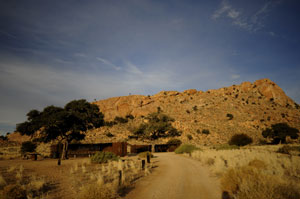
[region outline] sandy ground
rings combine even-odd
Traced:
[[[176,155],[173,153],[155,153],[156,157],[151,159],[154,166],[153,172],[149,175],[140,179],[134,183],[129,193],[122,198],[127,199],[202,199],[221,199],[221,193],[218,180],[209,176],[209,172],[207,168],[202,166],[200,162],[180,155]],[[72,186],[72,180],[74,180],[70,174],[70,170],[73,165],[87,160],[87,158],[79,158],[62,161],[62,166],[57,166],[57,160],[49,159],[35,161],[29,160],[0,160],[0,171],[4,176],[10,174],[6,172],[11,166],[18,167],[23,164],[25,174],[29,176],[36,174],[40,176],[45,176],[47,180],[51,185],[53,189],[47,193],[48,199],[60,199],[64,198],[71,199],[76,197],[74,190],[79,188]]]
[[[72,178],[70,178],[70,169],[76,162],[79,163],[87,159],[88,158],[79,158],[75,159],[63,160],[61,165],[57,166],[57,159],[48,159],[35,161],[29,160],[0,160],[0,170],[5,176],[9,174],[4,172],[12,166],[18,168],[21,164],[24,168],[24,174],[27,176],[36,175],[40,176],[44,176],[50,184],[52,188],[47,194],[47,198],[51,199],[70,198],[74,198],[74,193],[71,185]]]
[[[219,183],[217,179],[210,177],[208,169],[202,166],[199,161],[194,160],[180,155],[176,155],[173,153],[156,153],[157,158],[153,158],[154,165],[157,165],[152,174],[148,176],[143,178],[136,184],[135,188],[124,197],[124,199],[221,199],[221,191],[219,187]]]

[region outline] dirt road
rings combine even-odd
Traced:
[[[219,186],[219,182],[214,178],[210,177],[207,168],[203,167],[200,162],[192,159],[171,153],[162,153],[154,155],[158,157],[152,159],[155,165],[157,165],[152,174],[144,178],[139,181],[134,189],[123,198],[130,199],[221,199],[221,192]]]

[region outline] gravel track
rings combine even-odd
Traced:
[[[151,160],[157,166],[154,170],[153,173],[137,182],[136,187],[123,198],[128,199],[221,199],[221,191],[219,187],[219,181],[215,178],[209,176],[209,172],[207,168],[202,166],[199,161],[194,160],[180,155],[176,155],[173,153],[158,153],[154,155],[158,157]]]

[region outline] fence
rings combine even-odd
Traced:
[[[127,143],[125,142],[117,142],[115,143],[107,143],[87,144],[69,144],[68,147],[68,156],[71,157],[75,156],[78,157],[83,157],[95,154],[97,151],[101,151],[112,152],[119,156],[126,156],[127,154]],[[51,145],[51,157],[54,158],[58,158],[61,151],[61,147],[57,144],[53,145]]]

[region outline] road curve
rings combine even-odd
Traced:
[[[208,169],[202,166],[199,161],[194,160],[180,155],[176,155],[173,153],[156,153],[157,158],[153,158],[152,160],[157,167],[154,169],[153,173],[137,182],[136,187],[123,198],[126,199],[221,199],[221,193],[218,180],[209,176]]]

